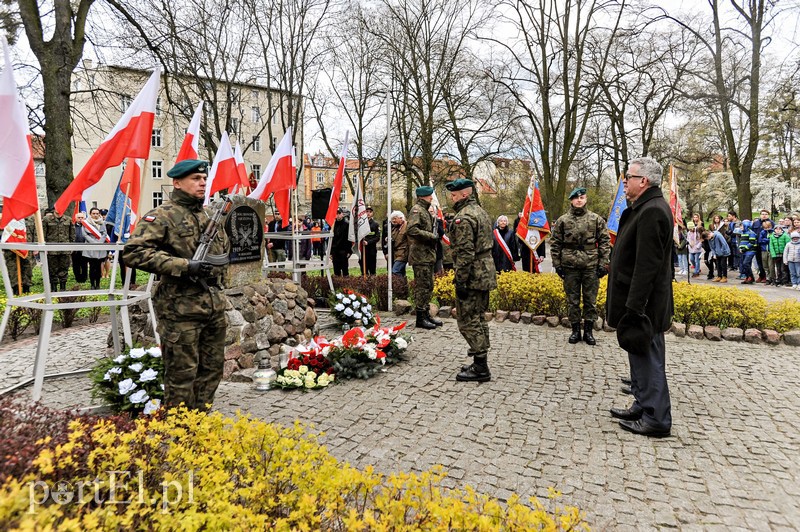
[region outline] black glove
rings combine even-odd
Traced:
[[[456,297],[461,300],[467,298],[469,294],[469,293],[468,289],[464,286],[460,284],[456,283],[455,285],[455,289]]]
[[[564,279],[565,275],[564,269],[561,267],[556,267],[555,270],[559,277],[563,279]]]
[[[213,270],[213,266],[210,262],[204,261],[193,260],[189,260],[188,269],[188,275],[192,277],[207,278],[211,276]]]
[[[598,266],[596,271],[597,275],[598,278],[602,278],[608,274],[608,273],[605,268],[606,267]]]

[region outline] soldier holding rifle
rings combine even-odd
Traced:
[[[221,287],[229,244],[221,225],[222,210],[230,206],[228,201],[215,211],[206,211],[203,207],[208,166],[207,162],[199,160],[185,160],[176,164],[167,174],[173,179],[174,190],[170,193],[170,200],[145,215],[126,244],[123,255],[126,265],[160,275],[160,281],[153,297],[165,366],[165,404],[172,407],[183,403],[190,408],[204,410],[213,402],[215,393],[222,376],[224,360],[224,342],[226,333],[225,300]]]

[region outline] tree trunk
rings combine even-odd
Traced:
[[[60,64],[52,57],[40,59],[43,80],[44,94],[44,105],[43,109],[46,120],[44,127],[46,144],[45,155],[45,163],[47,174],[46,184],[48,205],[52,206],[56,200],[73,180],[73,159],[71,142],[73,133],[70,98],[72,69],[67,65]]]

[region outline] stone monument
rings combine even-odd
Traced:
[[[229,258],[228,278],[226,283],[228,287],[235,287],[258,282],[262,279],[262,266],[264,249],[265,203],[242,195],[233,195],[231,208],[225,219],[224,228],[230,242],[231,248]]]

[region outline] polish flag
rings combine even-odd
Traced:
[[[534,176],[532,175],[525,200],[521,217],[517,227],[516,234],[531,251],[532,260],[531,261],[531,267],[536,273],[540,273],[538,263],[540,259],[536,251],[537,247],[546,239],[550,232],[549,223],[547,219],[540,193],[539,188]]]
[[[208,175],[205,194],[205,204],[208,204],[211,196],[218,191],[225,189],[229,189],[241,182],[238,174],[233,150],[227,132],[223,132],[213,163]]]
[[[242,151],[238,140],[234,150],[234,155],[239,183],[235,188],[234,192],[239,192],[244,193],[249,187],[249,179],[247,173]]]
[[[55,203],[55,209],[60,214],[66,211],[70,203],[80,199],[82,191],[101,180],[106,170],[119,166],[126,157],[145,159],[149,157],[152,133],[160,80],[160,69],[156,68],[148,81],[119,121],[91,157],[84,167]]]
[[[284,222],[288,225],[290,216],[289,207],[289,190],[296,188],[296,170],[294,152],[292,144],[292,128],[288,127],[283,138],[277,146],[264,173],[255,188],[247,197],[266,201],[271,193],[274,193],[274,200]]]
[[[7,224],[13,220],[21,220],[35,213],[39,209],[31,142],[26,114],[18,97],[17,87],[13,75],[13,69],[9,49],[4,36],[2,38],[5,66],[0,77],[0,116],[7,117],[0,122],[0,195],[3,199],[3,208],[0,220],[0,229],[5,228]]]
[[[451,245],[450,239],[446,232],[447,226],[440,203],[437,197],[435,192],[433,193],[431,205],[433,206],[435,215],[437,219],[441,220],[445,233],[442,238],[442,242],[446,245]]]
[[[200,124],[202,116],[203,106],[203,100],[198,105],[191,120],[184,139],[176,159],[176,163],[183,160],[199,158],[199,148]]]
[[[138,219],[141,187],[141,170],[144,161],[137,159],[128,159],[128,162],[123,173],[120,183],[120,190],[129,197],[130,205],[130,215],[129,232],[132,233]]]
[[[340,200],[340,195],[343,184],[344,170],[346,165],[346,161],[349,139],[349,131],[347,131],[345,137],[340,155],[339,164],[335,177],[333,186],[329,202],[329,206],[326,214],[325,219],[329,226],[333,227]]]

